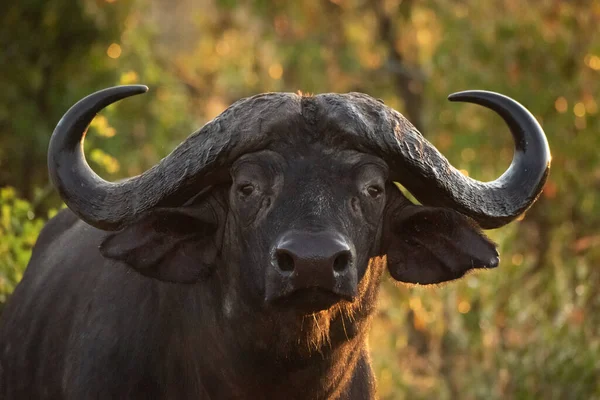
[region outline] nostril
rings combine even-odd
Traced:
[[[282,271],[288,272],[292,272],[294,269],[294,260],[292,256],[288,253],[285,251],[278,250],[276,254],[277,267]]]
[[[350,252],[343,252],[339,254],[338,254],[334,261],[333,267],[334,271],[338,272],[342,272],[346,270],[349,266],[350,265],[351,257]]]

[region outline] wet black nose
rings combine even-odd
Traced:
[[[283,272],[291,272],[296,271],[298,275],[311,274],[317,271],[322,271],[328,274],[332,269],[334,272],[341,273],[348,269],[352,262],[352,254],[349,247],[345,242],[338,239],[326,238],[309,238],[294,238],[280,244],[275,251],[275,266]]]
[[[353,298],[357,291],[357,272],[354,265],[355,259],[354,251],[348,241],[342,235],[335,232],[316,232],[290,231],[283,235],[278,241],[272,252],[272,268],[267,273],[267,300],[284,297],[294,292],[302,293],[304,289],[317,289],[347,299]]]

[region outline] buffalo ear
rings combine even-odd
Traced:
[[[454,210],[410,205],[405,207],[390,219],[390,226],[385,230],[384,245],[387,255],[388,270],[395,280],[414,284],[434,284],[457,279],[474,269],[498,267],[499,259],[495,244],[484,235],[474,221]]]
[[[211,207],[207,206],[202,208],[183,207],[179,208],[159,208],[151,210],[135,222],[119,231],[106,236],[99,248],[101,253],[104,257],[125,263],[143,275],[163,281],[179,283],[193,283],[209,274],[217,256],[216,236],[218,225],[217,219]]]

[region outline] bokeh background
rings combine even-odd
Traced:
[[[458,168],[480,180],[493,180],[507,168],[513,153],[510,133],[498,116],[478,106],[447,102],[447,94],[466,89],[485,89],[501,92],[525,104],[545,128],[553,154],[552,171],[542,196],[525,218],[488,234],[500,245],[501,268],[473,274],[460,281],[437,287],[407,287],[386,280],[370,341],[381,399],[600,399],[600,197],[600,0],[515,0],[304,0],[148,0],[3,0],[0,7],[0,308],[21,277],[40,228],[62,205],[47,177],[46,153],[50,135],[59,118],[74,102],[95,90],[119,84],[140,83],[150,85],[150,93],[111,106],[93,121],[85,143],[90,164],[103,177],[112,180],[137,174],[155,164],[189,134],[239,98],[266,91],[338,92],[359,91],[381,98],[407,116]]]

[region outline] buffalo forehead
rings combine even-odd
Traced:
[[[323,129],[331,131],[337,131],[340,133],[359,137],[370,136],[374,129],[387,121],[386,115],[387,107],[375,99],[367,95],[360,93],[352,93],[342,94],[329,93],[315,96],[314,100],[319,106],[315,108],[318,112],[315,119],[315,124]]]
[[[299,96],[292,93],[264,93],[240,100],[231,106],[218,117],[227,121],[228,129],[234,130],[238,130],[248,135],[251,135],[256,132],[267,132],[273,134],[291,129],[301,121],[301,109]]]
[[[271,139],[283,139],[284,141],[298,139],[303,142],[316,140],[348,148],[373,136],[376,129],[386,122],[385,113],[386,106],[379,101],[365,94],[359,93],[349,93],[345,94],[327,93],[313,96],[299,95],[295,93],[264,93],[240,100],[224,111],[220,118],[228,120],[229,129],[243,131],[245,138],[257,132],[268,132]]]

